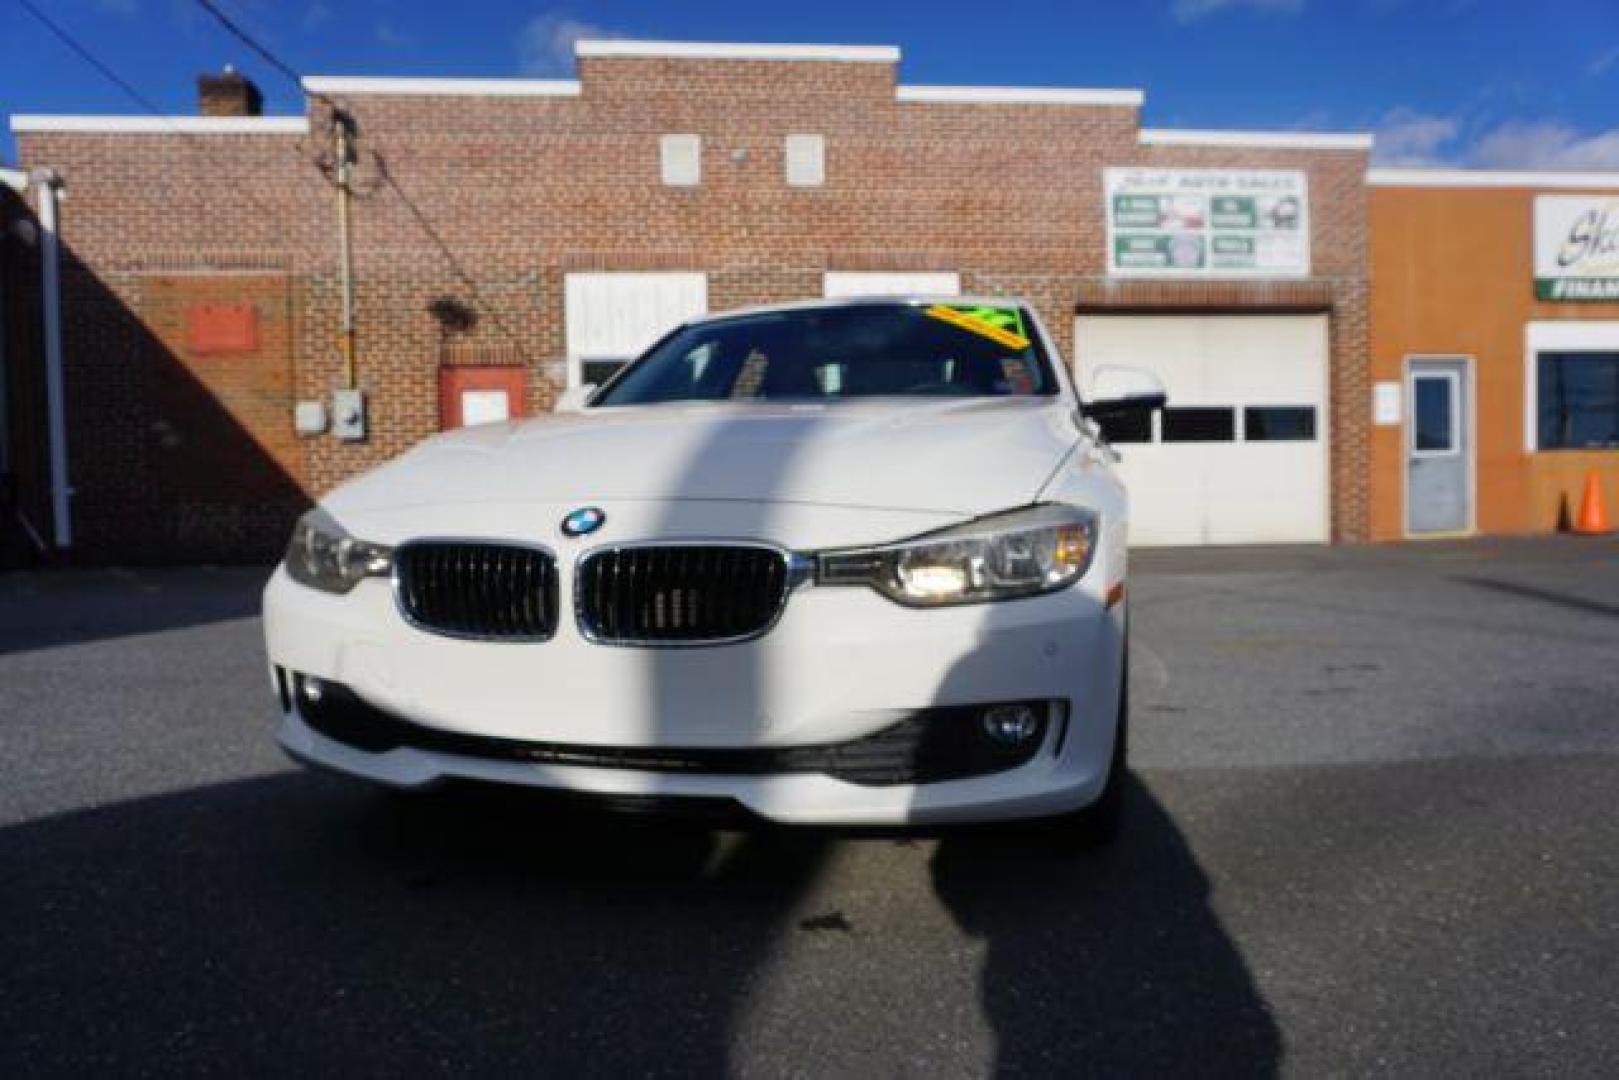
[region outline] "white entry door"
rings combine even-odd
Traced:
[[[1327,316],[1187,316],[1085,315],[1076,319],[1076,369],[1082,389],[1097,365],[1126,365],[1154,371],[1167,387],[1168,409],[1131,431],[1116,424],[1108,435],[1122,458],[1118,467],[1130,493],[1130,540],[1142,546],[1299,542],[1325,542],[1329,537]]]
[[[625,363],[635,358],[675,326],[708,311],[706,274],[691,272],[584,272],[565,275],[565,322],[569,385],[599,384]]]

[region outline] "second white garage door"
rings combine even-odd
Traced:
[[[1079,316],[1076,325],[1076,363],[1082,387],[1098,365],[1125,365],[1153,370],[1166,385],[1170,408],[1134,431],[1115,425],[1110,432],[1131,497],[1131,543],[1142,546],[1295,542],[1325,542],[1329,537],[1329,491],[1327,445],[1327,320],[1325,316],[1143,316]]]

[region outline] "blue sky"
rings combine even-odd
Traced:
[[[903,82],[1138,87],[1148,92],[1144,123],[1159,126],[1376,131],[1383,163],[1619,169],[1619,0],[1138,0],[1107,2],[884,3],[821,0],[811,4],[578,0],[556,4],[484,0],[219,0],[220,4],[299,70],[316,74],[571,75],[571,41],[580,36],[695,40],[896,44],[903,49]],[[167,111],[192,112],[194,74],[231,62],[258,80],[274,112],[298,112],[297,90],[227,35],[191,0],[35,0],[111,67]],[[46,32],[13,0],[0,0],[0,112],[138,112],[138,108]],[[0,160],[13,158],[9,130],[0,141]]]

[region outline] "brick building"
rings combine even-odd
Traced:
[[[895,48],[581,42],[575,80],[309,78],[307,116],[260,117],[252,87],[232,74],[205,79],[200,117],[13,117],[22,164],[61,176],[67,410],[76,556],[85,559],[256,558],[276,552],[297,509],[334,484],[457,421],[544,411],[568,383],[597,378],[673,321],[703,311],[834,293],[913,290],[1022,295],[1035,303],[1083,380],[1095,365],[1124,359],[1160,368],[1176,407],[1143,431],[1117,433],[1144,540],[1169,543],[1365,539],[1369,532],[1366,136],[1143,130],[1140,91],[908,86]],[[366,436],[358,441],[294,430],[297,403],[331,405],[343,377],[336,109],[354,121],[352,245],[357,387],[365,394]]]

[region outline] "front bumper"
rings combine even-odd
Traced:
[[[1123,654],[1123,606],[1106,607],[1100,573],[1061,593],[1009,602],[930,610],[906,609],[865,588],[804,586],[791,597],[779,622],[761,639],[720,646],[683,649],[629,648],[593,644],[565,618],[554,638],[543,642],[475,642],[443,637],[412,627],[398,613],[387,581],[369,580],[344,597],[297,586],[279,569],[264,594],[268,653],[273,667],[342,684],[381,713],[444,735],[409,745],[357,745],[311,726],[292,700],[282,710],[277,739],[294,758],[396,787],[419,788],[454,779],[503,783],[611,797],[729,799],[764,818],[792,823],[895,824],[1036,817],[1080,808],[1100,794],[1112,755]],[[927,782],[862,783],[815,770],[699,772],[630,758],[612,764],[481,752],[478,740],[627,750],[766,753],[864,740],[922,709],[1034,700],[1060,703],[1060,719],[1047,723],[1029,760],[988,774]]]

